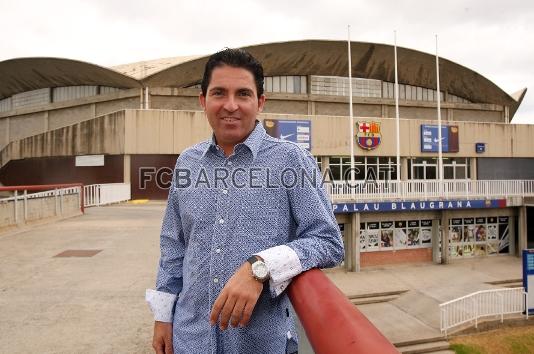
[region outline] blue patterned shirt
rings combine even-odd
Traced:
[[[317,267],[332,267],[341,262],[344,255],[342,240],[327,194],[321,186],[321,175],[311,154],[295,144],[270,137],[261,124],[257,123],[255,129],[243,143],[236,145],[233,155],[227,157],[212,139],[185,150],[178,158],[161,231],[161,255],[157,279],[156,290],[170,296],[179,294],[174,306],[173,325],[173,343],[175,353],[285,353],[288,343],[288,332],[295,336],[294,322],[289,310],[290,304],[285,292],[278,296],[266,285],[258,300],[248,325],[243,328],[229,327],[224,332],[209,323],[209,315],[214,302],[229,279],[248,257],[261,251],[280,245],[287,245],[298,255],[303,271]]]

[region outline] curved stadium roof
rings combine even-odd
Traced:
[[[115,87],[120,88],[134,88],[142,86],[140,82],[130,77],[109,69],[85,62],[60,58],[37,58],[19,58],[2,61],[0,63],[0,99],[6,98],[18,93],[44,88],[51,87],[86,85],[98,85]]]
[[[348,76],[347,42],[343,41],[311,40],[272,43],[243,47],[263,63],[265,76],[286,75],[321,75]],[[508,105],[514,113],[521,101],[517,101],[489,80],[476,72],[446,59],[440,57],[440,88],[458,96],[463,97],[473,102]],[[352,76],[394,82],[394,46],[384,44],[360,42],[351,42]],[[399,83],[430,88],[436,88],[435,56],[412,49],[398,47]],[[208,56],[170,67],[146,77],[141,81],[148,86],[176,86],[181,87],[197,83],[202,76],[204,66]]]
[[[48,87],[80,85],[102,85],[123,88],[129,88],[145,86],[154,87],[184,87],[198,83],[202,76],[208,56],[201,57],[184,57],[168,58],[117,66],[112,70],[88,63],[73,60],[53,58],[28,58],[14,59],[0,62],[0,99],[21,92]],[[263,63],[265,76],[288,75],[316,75],[347,76],[347,45],[345,41],[311,40],[295,41],[263,44],[244,47]],[[474,71],[444,58],[440,58],[440,88],[476,103],[488,103],[509,106],[511,118],[521,102],[525,92],[521,92],[515,97],[510,96],[491,81]],[[394,82],[394,61],[393,46],[384,44],[360,42],[351,42],[353,77],[376,79],[390,82]],[[407,48],[398,47],[399,83],[430,88],[436,88],[435,59],[434,55]]]

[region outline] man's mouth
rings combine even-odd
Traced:
[[[226,117],[222,118],[223,120],[224,121],[230,123],[232,123],[237,121],[240,119],[233,117]]]

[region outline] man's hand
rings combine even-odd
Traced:
[[[214,303],[210,316],[210,324],[215,325],[220,315],[220,330],[227,330],[229,321],[233,327],[239,326],[243,327],[248,324],[254,308],[263,288],[263,284],[253,277],[250,262],[245,262],[229,280]]]
[[[156,353],[157,354],[173,354],[172,323],[163,322],[155,321],[154,330],[153,341],[152,345]]]

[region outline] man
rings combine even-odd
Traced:
[[[161,254],[155,291],[148,288],[146,297],[155,315],[153,346],[157,353],[260,353],[283,353],[296,351],[296,336],[288,298],[284,291],[293,276],[314,267],[332,267],[343,260],[343,246],[339,231],[313,157],[295,144],[270,137],[256,118],[264,106],[262,66],[248,53],[238,49],[226,49],[211,56],[207,62],[201,86],[200,103],[213,130],[212,139],[185,150],[178,158],[161,231]]]

